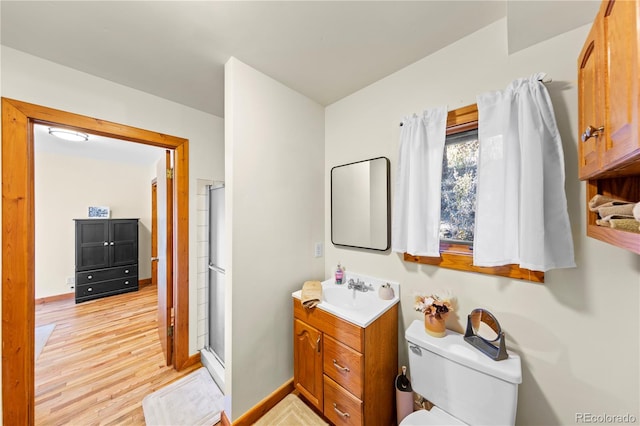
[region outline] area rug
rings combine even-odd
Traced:
[[[37,360],[56,325],[55,323],[36,327],[35,330],[35,360]]]
[[[304,426],[327,425],[317,414],[295,395],[289,394],[255,423],[253,425],[264,426]]]
[[[151,426],[187,425],[194,426],[210,426],[220,421],[223,404],[223,396],[207,370],[203,367],[159,390],[145,397],[142,403],[146,425]]]

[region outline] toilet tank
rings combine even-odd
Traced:
[[[463,340],[463,335],[449,330],[444,338],[436,338],[427,334],[424,329],[424,322],[415,320],[405,332],[408,347],[410,374],[413,390],[421,395],[440,408],[463,422],[474,425],[513,425],[515,421],[517,404],[518,386],[522,380],[521,365],[519,356],[509,351],[509,358],[501,361],[494,361]]]

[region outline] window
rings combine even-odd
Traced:
[[[544,273],[521,268],[517,265],[508,265],[496,267],[478,267],[473,264],[473,234],[475,218],[475,202],[477,175],[477,163],[479,146],[477,124],[479,118],[476,104],[448,112],[447,136],[443,161],[440,237],[440,257],[415,256],[409,253],[404,254],[405,261],[437,266],[445,268],[513,278],[544,283]]]
[[[442,180],[440,234],[441,241],[452,243],[472,244],[474,230],[478,151],[478,135],[477,128],[447,136],[444,150],[442,170]]]

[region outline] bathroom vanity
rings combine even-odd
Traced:
[[[294,385],[303,397],[325,415],[332,423],[342,425],[387,425],[395,423],[395,395],[394,380],[398,371],[398,289],[396,284],[395,298],[388,300],[378,299],[379,282],[369,294],[348,289],[346,284],[339,287],[326,281],[323,285],[323,300],[314,310],[308,310],[302,305],[299,292],[293,293],[294,329]]]

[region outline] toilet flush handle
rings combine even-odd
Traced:
[[[413,345],[410,344],[409,347],[411,351],[417,355],[422,355],[421,349],[419,346]]]

